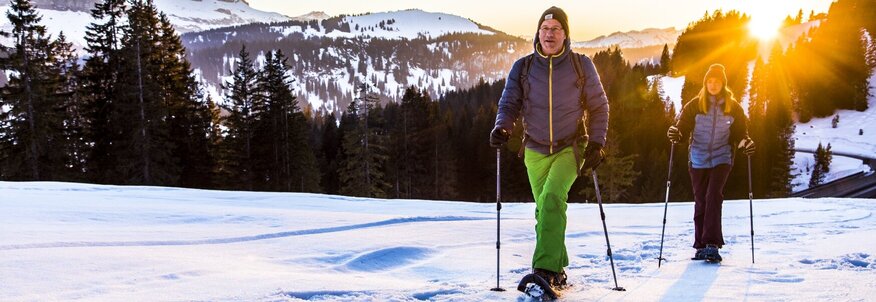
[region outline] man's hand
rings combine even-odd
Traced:
[[[584,162],[581,171],[590,170],[595,170],[601,163],[605,155],[602,149],[604,147],[600,144],[592,141],[587,144],[584,153]]]
[[[741,149],[744,154],[748,156],[754,155],[753,154],[755,150],[755,145],[752,139],[748,137],[744,138],[746,139],[741,140],[737,148]]]
[[[675,126],[670,126],[667,132],[667,136],[672,143],[674,144],[678,143],[682,139],[682,135],[678,128]]]
[[[510,132],[498,126],[496,126],[491,132],[489,140],[490,146],[494,148],[499,148],[503,146],[507,143],[510,138]]]

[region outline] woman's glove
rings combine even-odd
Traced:
[[[745,155],[749,156],[753,155],[753,154],[755,150],[755,145],[752,139],[748,137],[747,137],[740,141],[740,142],[737,147],[738,148],[742,150],[742,151]]]
[[[667,136],[672,143],[675,144],[679,142],[681,140],[682,136],[681,132],[679,130],[676,126],[670,126],[667,132]]]

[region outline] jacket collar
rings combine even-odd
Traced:
[[[721,105],[725,103],[725,99],[723,97],[719,98],[713,95],[710,95],[708,96],[710,104],[714,104]]]
[[[566,55],[567,46],[565,42],[559,53],[555,55],[550,56],[556,58],[560,58]],[[537,54],[541,57],[545,59],[549,58],[549,56],[544,54],[541,51],[541,49],[540,44],[537,44],[535,48]]]
[[[555,58],[561,59],[568,55],[571,49],[570,37],[566,36],[564,40],[563,46],[558,54],[551,56]],[[541,49],[540,42],[538,35],[538,31],[536,31],[535,36],[533,43],[534,53],[538,56],[544,59],[548,59],[549,57],[541,53]]]

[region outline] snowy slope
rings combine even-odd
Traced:
[[[650,76],[648,80],[650,84],[657,77],[660,81],[659,85],[663,90],[662,100],[668,97],[674,106],[676,113],[680,112],[683,106],[688,100],[682,100],[681,95],[685,79],[685,76],[674,77],[664,76]]]
[[[496,283],[495,205],[440,201],[367,199],[311,194],[256,193],[58,183],[0,183],[0,297],[9,301],[364,301],[525,301],[514,289],[516,280],[528,271],[534,243],[534,204],[505,204],[502,213],[501,286],[510,291],[499,293],[489,291]],[[725,260],[720,266],[687,260],[694,253],[690,246],[692,203],[674,203],[669,206],[663,267],[657,268],[663,204],[611,204],[604,207],[620,285],[629,291],[615,292],[596,204],[570,204],[567,243],[570,255],[569,277],[574,286],[562,301],[699,301],[703,300],[798,301],[863,301],[876,296],[876,243],[866,238],[876,237],[876,203],[865,200],[839,199],[777,199],[754,201],[755,261],[752,265],[749,234],[749,206],[747,201],[726,201],[724,208]]]
[[[795,43],[800,36],[804,34],[810,30],[814,27],[817,27],[821,24],[822,20],[816,20],[781,28],[777,37],[777,41],[781,43],[782,47],[788,47],[789,44]]]
[[[283,32],[286,36],[296,33],[302,33],[305,37],[322,36],[333,38],[375,38],[396,40],[401,39],[414,39],[421,36],[428,38],[433,38],[452,33],[473,33],[489,35],[494,34],[494,32],[482,29],[474,21],[451,14],[427,12],[416,9],[409,10],[375,13],[353,16],[345,16],[341,22],[349,25],[349,30],[328,30],[322,27],[317,29],[295,25],[278,25],[271,28],[277,32]]]
[[[676,43],[678,36],[682,33],[673,28],[658,29],[652,28],[639,31],[619,32],[613,33],[607,36],[601,36],[588,41],[576,42],[572,44],[572,48],[606,48],[614,45],[618,45],[622,48],[637,48],[655,45],[662,45],[666,44],[673,45]]]
[[[41,24],[46,26],[47,33],[54,38],[58,37],[61,32],[63,32],[67,41],[72,43],[76,49],[82,50],[87,45],[85,39],[86,27],[92,20],[89,13],[78,11],[62,11],[37,9],[38,13],[42,16]],[[12,26],[5,14],[9,9],[8,3],[0,2],[0,12],[5,12],[0,18],[0,30],[7,32],[11,32]],[[0,37],[0,43],[7,46],[11,45],[13,39],[4,37]]]
[[[268,23],[286,21],[291,18],[278,13],[262,11],[252,8],[244,1],[200,0],[154,0],[157,8],[166,13],[177,30],[181,33],[193,31],[200,31],[214,28],[260,22]]]
[[[870,88],[870,97],[868,103],[868,110],[861,112],[853,110],[838,110],[834,116],[838,115],[840,119],[837,128],[833,128],[831,122],[834,117],[814,118],[807,123],[798,123],[794,134],[795,146],[798,150],[814,151],[820,142],[825,148],[829,143],[833,152],[841,151],[847,153],[872,157],[876,157],[876,70],[874,70],[869,82]],[[825,182],[827,182],[862,171],[871,171],[869,166],[863,164],[861,160],[834,155],[830,167],[830,172],[826,175]],[[794,191],[799,191],[807,188],[815,161],[814,154],[798,152],[794,159],[799,174],[794,181]]]
[[[182,33],[257,22],[277,22],[290,20],[290,18],[277,13],[260,11],[250,7],[242,1],[202,0],[154,0],[156,7],[167,15],[178,32]],[[93,21],[89,12],[56,9],[48,8],[38,8],[37,12],[43,17],[42,24],[46,26],[49,34],[56,38],[61,30],[80,51],[86,44],[84,38],[87,25]],[[12,27],[5,15],[0,18],[0,30],[9,31]],[[0,1],[0,12],[5,12],[9,10],[9,3]],[[0,42],[8,44],[8,39],[2,38]]]

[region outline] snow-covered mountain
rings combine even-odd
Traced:
[[[665,44],[674,45],[681,32],[671,27],[672,28],[659,29],[651,28],[638,31],[620,32],[616,32],[606,36],[604,35],[588,41],[571,43],[573,48],[607,48],[617,44],[621,48],[639,48],[657,45],[661,46]]]
[[[156,7],[167,15],[171,22],[180,33],[246,24],[256,22],[279,22],[292,19],[279,13],[261,11],[250,7],[244,0],[154,0]],[[97,0],[39,0],[34,2],[39,14],[43,16],[42,24],[47,26],[48,32],[56,37],[62,30],[67,37],[78,49],[82,49],[85,44],[84,38],[87,25],[93,21],[90,12]],[[11,30],[11,25],[5,15],[0,18],[0,30]],[[0,12],[5,12],[9,10],[9,2],[0,2]],[[7,43],[5,39],[0,40]]]
[[[406,87],[413,85],[436,97],[450,90],[471,87],[482,78],[488,81],[504,78],[513,61],[532,50],[530,42],[508,35],[459,16],[416,10],[405,10],[349,16],[339,16],[317,21],[290,21],[268,24],[253,24],[185,34],[182,39],[189,52],[189,59],[213,99],[221,102],[224,96],[222,84],[231,82],[231,70],[243,44],[260,65],[265,53],[279,48],[288,56],[296,95],[317,109],[342,110],[356,97],[354,88],[360,83],[367,83],[386,101],[400,97]]]
[[[32,0],[31,3],[35,6],[42,9],[62,11],[70,11],[89,12],[94,6],[94,4],[99,2],[99,0]],[[8,2],[7,2],[2,5],[8,5]]]
[[[290,20],[287,16],[278,13],[261,11],[253,8],[244,0],[154,0],[157,8],[166,13],[177,30],[181,33],[206,30],[215,28],[259,22],[278,22]]]
[[[245,192],[41,182],[0,182],[0,296],[5,301],[528,301],[516,288],[517,281],[530,270],[535,238],[534,203],[505,203],[502,209],[500,258],[497,277],[496,208],[495,204],[416,200],[388,200],[314,194]],[[604,209],[618,285],[628,291],[612,291],[615,283],[596,204],[569,204],[567,234],[569,288],[561,301],[866,301],[876,296],[876,204],[869,199],[815,198],[754,199],[752,212],[748,200],[727,200],[723,206],[724,261],[720,265],[688,260],[695,252],[691,247],[693,202],[670,203],[665,221],[663,203],[637,204],[605,204]],[[657,267],[663,221],[666,225],[662,267]],[[489,291],[497,285],[497,279],[504,292]],[[753,221],[754,243],[749,232]]]
[[[495,31],[483,29],[480,25],[468,19],[453,15],[442,13],[435,13],[414,9],[400,11],[373,13],[354,16],[342,16],[338,22],[338,28],[329,27],[305,26],[293,24],[272,25],[271,30],[280,32],[287,36],[300,33],[307,37],[350,38],[409,39],[414,39],[419,37],[434,38],[453,33],[470,33],[492,35]]]
[[[302,21],[321,20],[326,19],[331,17],[324,12],[322,11],[315,11],[299,16],[290,18],[292,19],[290,20],[298,21]]]

